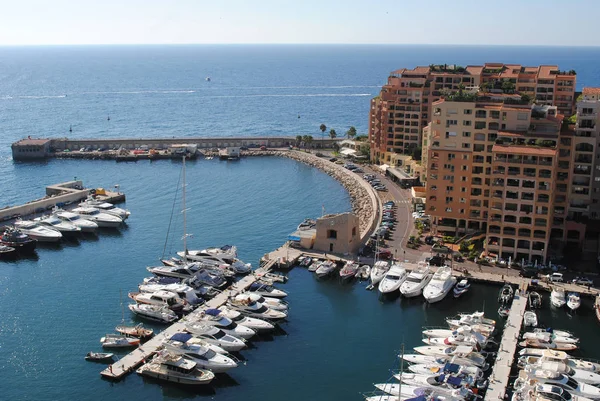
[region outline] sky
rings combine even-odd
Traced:
[[[282,43],[299,44],[435,44],[600,46],[600,25],[596,22],[600,12],[600,0],[503,0],[499,2],[472,0],[212,0],[0,0],[0,45],[127,44],[259,44]]]

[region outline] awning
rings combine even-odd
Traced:
[[[378,167],[381,171],[386,172],[390,167],[389,165],[385,164],[379,166]]]
[[[357,151],[349,148],[342,148],[340,151],[341,154],[347,156],[352,156],[356,155]]]

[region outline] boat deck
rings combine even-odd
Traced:
[[[170,338],[174,334],[185,330],[185,322],[189,319],[193,319],[207,309],[212,308],[218,308],[227,302],[228,297],[233,296],[245,290],[258,279],[255,275],[249,275],[244,277],[226,290],[216,296],[194,311],[190,313],[189,317],[185,317],[174,323],[163,331],[125,356],[109,366],[101,372],[102,377],[113,380],[119,380],[129,373],[133,371],[151,357],[158,349],[162,344],[163,340]],[[259,274],[264,272],[264,267],[256,270]]]
[[[526,279],[520,278],[521,282],[518,290],[520,295],[515,295],[506,324],[494,366],[485,398],[487,400],[503,400],[508,386],[510,371],[513,364],[514,358],[523,320],[523,316],[526,309],[527,301],[527,297],[526,293],[528,285]]]

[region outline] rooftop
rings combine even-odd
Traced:
[[[531,155],[546,156],[556,156],[556,151],[555,149],[535,147],[533,146],[523,146],[513,145],[509,146],[499,145],[494,145],[492,149],[493,152],[501,152],[513,154]]]
[[[600,95],[600,87],[585,87],[584,89],[583,87],[583,92],[582,92],[584,96],[587,95]]]
[[[15,145],[21,146],[38,145],[44,145],[49,142],[50,142],[50,139],[36,139],[28,137],[29,138],[22,139],[12,144]]]

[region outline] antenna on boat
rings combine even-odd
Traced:
[[[400,374],[399,380],[399,384],[398,401],[401,401],[402,397],[401,391],[402,385],[402,378],[404,367],[404,352],[405,348],[404,341],[401,345],[401,361],[400,370],[399,374]]]
[[[125,319],[124,321],[124,309],[122,299],[122,290],[120,287],[120,304],[122,311],[122,321],[120,322],[124,323]]]

